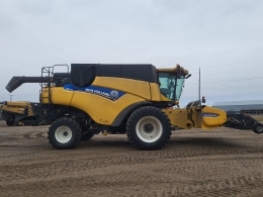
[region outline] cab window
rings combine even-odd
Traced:
[[[175,100],[175,91],[176,81],[176,77],[175,73],[171,73],[161,72],[159,74],[158,72],[158,77],[159,81],[160,89],[162,95],[171,100]]]

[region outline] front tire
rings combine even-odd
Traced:
[[[145,106],[147,107],[142,107],[133,112],[129,118],[127,122],[126,128],[127,134],[129,140],[132,144],[134,146],[138,149],[149,150],[161,149],[167,143],[171,136],[170,121],[166,115],[160,109],[149,106]]]
[[[75,120],[74,120],[70,118],[61,118],[57,120],[49,127],[48,136],[49,142],[54,148],[59,149],[70,149],[74,148],[79,144],[81,137],[81,131],[80,127]]]

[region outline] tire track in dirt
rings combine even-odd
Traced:
[[[258,176],[236,177],[231,180],[225,179],[214,181],[207,180],[207,182],[192,181],[190,180],[182,182],[183,181],[175,181],[171,184],[172,180],[169,182],[145,176],[138,175],[139,171],[137,175],[129,174],[130,179],[123,179],[123,177],[118,178],[114,176],[110,176],[109,174],[84,177],[74,177],[62,179],[56,179],[45,181],[39,181],[30,183],[26,182],[23,184],[17,184],[12,193],[17,193],[24,187],[23,191],[29,192],[30,188],[34,188],[38,191],[40,195],[53,196],[57,188],[65,188],[63,191],[67,194],[73,191],[76,192],[74,196],[84,193],[78,190],[82,188],[89,188],[89,196],[100,193],[100,188],[103,188],[104,194],[99,196],[145,196],[143,197],[152,196],[228,196],[236,196],[240,194],[251,194],[252,192],[257,193],[261,191],[263,187],[262,174]],[[5,190],[10,191],[13,185],[7,185]],[[47,191],[43,189],[48,187],[51,189]],[[119,188],[117,191],[113,188]],[[137,188],[133,190],[129,188]]]
[[[38,130],[27,128],[20,132],[0,133],[4,140],[0,142],[1,151],[0,156],[0,196],[87,196],[137,196],[215,196],[261,196],[263,189],[263,154],[262,137],[242,133],[243,138],[235,138],[231,135],[236,132],[218,132],[206,137],[194,134],[189,131],[185,134],[173,134],[171,141],[162,151],[139,151],[132,148],[125,136],[96,136],[89,142],[81,143],[78,149],[70,150],[56,150],[50,147],[46,138],[44,128]],[[15,139],[10,142],[4,142],[15,136]]]
[[[216,181],[208,180],[206,182],[194,181],[189,180],[184,182],[177,182],[175,181],[173,186],[169,181],[165,184],[161,183],[159,185],[155,185],[155,187],[149,188],[145,191],[141,192],[135,192],[131,195],[126,195],[132,197],[155,196],[160,196],[164,197],[171,196],[188,196],[192,197],[201,196],[201,197],[214,196],[226,197],[231,196],[241,196],[239,195],[249,196],[253,194],[257,195],[258,197],[262,196],[263,186],[262,177],[262,173],[259,177],[254,176],[240,177],[236,177],[232,179],[224,179]],[[170,184],[170,186],[166,186]]]
[[[53,162],[46,162],[37,164],[21,165],[5,165],[7,166],[2,165],[0,170],[0,174],[1,174],[5,181],[9,181],[18,179],[18,180],[22,177],[33,178],[39,175],[43,178],[46,178],[59,175],[66,175],[79,172],[83,172],[93,170],[100,168],[102,169],[107,168],[111,166],[127,164],[131,165],[133,164],[137,164],[151,163],[154,159],[144,159],[140,157],[115,157],[111,158],[110,156],[106,158],[100,158],[85,160],[69,160]],[[49,170],[53,168],[55,170]]]
[[[6,181],[24,178],[25,176],[29,178],[33,178],[40,174],[43,179],[44,178],[60,175],[64,175],[81,172],[90,171],[90,170],[107,168],[112,166],[125,165],[131,165],[146,164],[168,162],[174,157],[170,156],[169,158],[167,152],[165,157],[159,154],[157,156],[151,155],[145,156],[145,152],[139,152],[143,155],[139,155],[131,154],[133,155],[112,156],[95,158],[91,158],[75,160],[64,160],[60,161],[44,162],[35,164],[13,165],[2,165],[0,169],[0,173],[4,177]],[[184,173],[186,172],[191,174],[193,172],[198,172],[198,169],[206,169],[212,166],[207,163],[202,163],[199,159],[199,163],[201,162],[198,166],[185,164],[185,162],[189,163],[193,163],[195,161],[187,160],[189,161],[182,160],[184,161],[175,161],[164,166],[164,169],[156,169],[156,173],[158,173],[161,175],[169,175],[172,171],[172,174]],[[224,165],[229,166],[233,166],[237,163],[241,164],[245,166],[251,166],[252,163],[255,166],[259,166],[263,156],[256,154],[241,157],[242,160],[249,158],[254,157],[254,160],[234,161],[239,158],[230,159],[235,155],[228,154],[228,156],[222,160],[226,160]],[[211,163],[212,159],[205,159]],[[261,157],[257,160],[255,158],[257,157]],[[195,159],[199,157],[195,155]],[[194,163],[198,163],[197,159]],[[218,160],[215,157],[214,161]]]
[[[24,134],[23,135],[24,138],[29,139],[45,138],[47,138],[47,132],[45,131],[39,131],[35,132],[28,132]]]

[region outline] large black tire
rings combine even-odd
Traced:
[[[149,106],[145,106],[147,107],[142,107],[133,112],[128,119],[126,126],[126,130],[128,138],[132,145],[138,149],[145,150],[152,150],[161,149],[167,143],[170,138],[171,134],[171,130],[170,121],[167,116],[167,115],[163,113],[160,109]]]
[[[6,120],[6,125],[9,126],[14,126],[14,121],[8,120]]]
[[[55,148],[58,149],[70,149],[74,148],[79,144],[81,137],[81,131],[80,127],[75,120],[74,120],[70,118],[61,118],[57,120],[49,127],[48,136],[49,143]]]
[[[81,141],[87,141],[91,139],[94,135],[93,133],[89,132],[90,133],[85,133],[81,135]]]
[[[258,134],[262,134],[263,132],[263,124],[256,124],[253,129],[254,132]]]

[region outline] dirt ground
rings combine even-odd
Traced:
[[[64,196],[106,196],[119,197],[130,196],[134,197],[191,196],[218,196],[263,197],[263,135],[255,134],[251,131],[237,131],[225,128],[221,128],[210,131],[192,130],[185,130],[173,131],[171,139],[164,149],[157,151],[139,151],[134,149],[127,140],[126,135],[110,135],[106,136],[98,135],[87,142],[82,142],[78,148],[71,150],[56,150],[51,147],[46,139],[48,126],[34,127],[29,126],[13,127],[7,127],[4,122],[0,121],[0,197],[35,196],[39,197]]]

